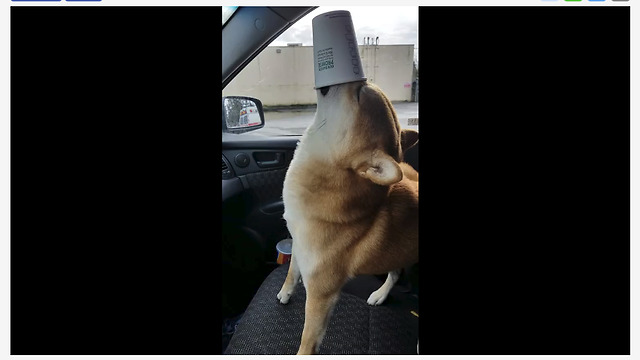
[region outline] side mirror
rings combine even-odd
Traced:
[[[255,98],[243,96],[222,97],[222,131],[230,133],[242,133],[258,129],[264,127],[264,114],[261,101]]]

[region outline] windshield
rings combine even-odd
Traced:
[[[278,136],[301,135],[313,120],[316,107],[316,92],[314,88],[313,49],[312,19],[319,14],[336,10],[348,10],[352,16],[365,76],[370,81],[379,86],[392,101],[402,127],[417,130],[419,85],[418,72],[418,54],[417,7],[402,6],[396,7],[383,6],[327,7],[322,6],[312,11],[284,32],[248,64],[223,90],[223,96],[249,96],[259,99],[263,104],[265,119],[265,127],[245,134],[253,136]]]
[[[223,6],[222,11],[222,25],[223,27],[226,23],[236,11],[238,7],[236,6]]]

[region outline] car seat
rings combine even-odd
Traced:
[[[366,304],[366,297],[384,282],[375,276],[359,276],[348,283],[343,289],[329,322],[326,334],[319,350],[319,354],[416,354],[416,347],[418,336],[418,297],[403,286],[396,285],[383,305],[373,306]],[[304,321],[304,311],[306,296],[303,284],[298,284],[288,304],[282,305],[276,297],[288,272],[289,263],[277,268],[268,276],[259,289],[240,320],[224,354],[296,354],[300,343]]]

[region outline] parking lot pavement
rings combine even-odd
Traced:
[[[307,127],[313,122],[315,111],[315,106],[302,109],[298,108],[294,110],[280,109],[276,111],[265,111],[265,125],[263,129],[255,131],[255,135],[271,136],[286,135],[302,135]],[[418,130],[417,125],[410,125],[408,120],[418,118],[418,104],[415,102],[398,102],[393,104],[402,128]]]

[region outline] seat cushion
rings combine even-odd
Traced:
[[[326,334],[319,350],[319,354],[415,354],[418,336],[418,318],[404,307],[369,306],[364,299],[348,293],[342,292],[330,319]],[[298,284],[288,304],[282,305],[276,297],[285,279],[289,265],[285,264],[275,269],[262,284],[239,322],[224,354],[296,354],[299,346],[304,322],[304,312],[306,293],[303,284]]]

